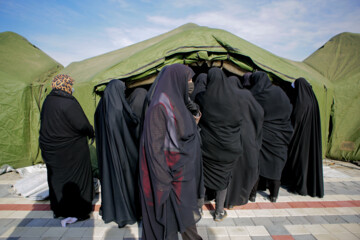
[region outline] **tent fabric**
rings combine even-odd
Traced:
[[[200,64],[210,65],[219,62],[226,70],[238,71],[240,76],[248,71],[261,70],[266,72],[274,83],[286,87],[297,78],[302,77],[309,81],[318,100],[320,110],[323,157],[328,156],[333,158],[349,160],[359,160],[359,117],[354,115],[359,107],[359,46],[359,34],[347,33],[340,34],[302,62],[294,61],[279,57],[224,30],[205,27],[189,23],[163,34],[126,47],[81,61],[72,63],[62,70],[62,66],[21,37],[13,33],[0,33],[0,78],[2,85],[0,92],[1,111],[0,116],[1,126],[1,139],[2,151],[0,162],[14,165],[19,162],[22,167],[40,161],[37,140],[38,136],[37,130],[29,132],[24,129],[35,129],[39,127],[39,122],[28,119],[38,119],[38,112],[45,97],[51,90],[48,78],[60,73],[68,74],[74,78],[74,95],[79,101],[92,125],[95,109],[100,98],[93,92],[101,93],[112,79],[119,79],[125,82],[128,87],[151,84],[162,68],[173,63],[183,63],[196,66]],[[330,143],[328,145],[329,128],[331,130]],[[332,111],[333,115],[331,125],[329,125]]]
[[[75,90],[74,94],[81,104],[85,112],[89,117],[94,115],[96,104],[99,99],[93,91],[101,94],[106,87],[107,83],[113,79],[123,80],[129,88],[137,86],[151,84],[157,75],[163,67],[175,63],[180,63],[189,65],[206,64],[210,65],[220,61],[224,69],[238,69],[243,73],[257,69],[267,72],[272,81],[280,85],[286,86],[299,77],[304,77],[311,83],[319,101],[322,130],[323,149],[326,149],[332,100],[333,100],[332,84],[324,76],[308,65],[301,62],[297,62],[279,57],[236,36],[224,30],[199,26],[195,24],[187,24],[161,35],[127,47],[79,62],[72,63],[60,72],[72,76],[75,80],[74,86]]]
[[[334,89],[334,102],[332,108],[332,130],[328,148],[326,154],[330,158],[344,160],[360,160],[360,94],[360,33],[342,33],[332,38],[324,45],[303,61],[332,82]],[[319,104],[321,110],[321,101]]]
[[[2,32],[0,35],[0,82],[1,82],[0,95],[0,165],[7,164],[15,168],[28,166],[42,162],[38,141],[39,133],[40,106],[45,98],[43,87],[45,83],[50,82],[53,76],[63,68],[63,66],[51,58],[35,46],[19,35],[12,32]]]

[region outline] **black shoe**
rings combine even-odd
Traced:
[[[225,210],[221,213],[217,213],[215,212],[214,220],[219,222],[220,221],[221,221],[227,217],[227,212]]]
[[[270,196],[270,202],[276,202],[277,201],[277,197],[274,197]]]
[[[255,196],[250,196],[249,199],[249,201],[254,202],[255,202],[256,198]]]

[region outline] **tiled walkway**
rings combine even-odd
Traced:
[[[204,206],[204,214],[202,220],[197,224],[199,233],[204,239],[259,240],[288,240],[292,239],[301,240],[329,240],[336,239],[345,240],[360,239],[360,167],[353,164],[338,161],[324,160],[325,197],[320,199],[295,195],[281,189],[277,203],[271,203],[267,198],[268,192],[258,192],[256,202],[228,210],[228,217],[220,223],[212,220],[213,204]],[[0,176],[0,239],[128,239],[140,239],[142,229],[136,224],[119,229],[115,223],[104,224],[98,212],[100,201],[99,196],[94,200],[95,210],[92,215],[91,219],[62,227],[59,219],[53,219],[48,201],[33,201],[13,195],[11,185],[21,178],[15,173],[7,173]]]

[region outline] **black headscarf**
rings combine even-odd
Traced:
[[[194,90],[191,94],[190,96],[191,100],[195,101],[196,97],[197,94],[202,92],[206,91],[207,79],[207,75],[206,73],[202,73],[197,76],[197,77],[194,84]]]
[[[202,114],[199,124],[201,131],[202,147],[204,171],[204,182],[206,187],[213,190],[223,190],[228,186],[230,179],[232,170],[235,164],[242,152],[242,142],[241,138],[242,118],[241,112],[243,104],[239,98],[233,97],[241,94],[239,87],[235,89],[221,69],[215,67],[210,69],[208,73],[207,88],[205,92],[197,98]]]
[[[321,131],[321,126],[318,102],[310,84],[303,78],[299,78],[295,80],[294,99],[295,99],[294,106],[291,118],[294,129],[294,133],[289,146],[289,156],[282,175],[282,183],[288,187],[290,191],[296,192],[301,195],[309,195],[313,197],[323,197],[324,195],[323,173],[322,158]]]
[[[265,72],[259,71],[252,74],[251,77],[252,86],[251,91],[254,97],[263,108],[264,112],[263,135],[262,145],[260,155],[260,176],[274,180],[280,180],[283,168],[287,159],[287,151],[293,130],[290,119],[292,108],[289,98],[281,88],[272,84],[269,78]]]
[[[138,183],[137,185],[139,134],[137,130],[140,120],[133,112],[130,106],[125,99],[125,84],[119,80],[111,80],[107,86],[95,112],[95,124],[97,152],[101,187],[101,204],[102,218],[105,223],[113,221],[121,227],[127,224],[133,224],[139,219],[140,213],[139,209],[140,207],[138,193]]]
[[[194,74],[190,67],[180,64],[173,64],[162,69],[148,94],[148,107],[145,117],[140,149],[140,187],[143,223],[143,239],[164,239],[175,232],[184,232],[187,227],[192,226],[201,218],[197,205],[197,199],[203,196],[203,187],[200,142],[197,132],[197,128],[194,118],[186,107],[188,99],[188,80],[192,78]]]
[[[246,72],[243,77],[243,84],[242,82],[243,87],[247,88],[248,89],[252,88],[251,87],[250,76],[251,78],[252,72]]]
[[[144,102],[146,97],[147,91],[145,88],[139,87],[137,88],[135,88],[127,98],[127,102],[128,102],[134,114],[140,119],[142,118],[143,108]]]
[[[141,123],[137,125],[136,130],[136,134],[138,137],[136,138],[140,138],[141,134],[142,120],[143,122],[144,116],[143,117],[144,112],[145,100],[148,92],[145,88],[139,87],[135,89],[134,90],[127,98],[127,101],[129,104],[133,112],[138,118],[140,122]]]
[[[159,79],[163,77],[162,76],[168,66],[164,66],[157,76],[152,84],[149,89],[145,97],[144,103],[142,111],[142,116],[141,125],[143,125],[145,116],[145,112],[146,113],[150,103],[153,97],[156,87],[158,84]],[[141,132],[142,134],[142,130],[143,126],[141,126]]]
[[[265,72],[259,71],[252,74],[250,76],[250,82],[252,86],[250,90],[254,97],[255,96],[260,95],[258,96],[264,95],[266,98],[267,94],[266,96],[263,92],[269,88],[273,86],[270,80]]]
[[[229,79],[229,81],[232,81],[232,84],[235,86],[233,87],[238,87],[239,89],[243,89],[244,87],[240,80],[237,76],[230,76]]]
[[[260,104],[254,98],[249,90],[245,89],[240,89],[240,92],[236,95],[231,97],[241,100],[242,106],[239,114],[243,117],[241,133],[243,152],[232,171],[232,177],[229,185],[225,202],[225,207],[247,204],[250,193],[259,176],[259,156],[262,140],[262,129],[264,116],[264,112]],[[242,87],[239,78],[232,76],[228,78],[232,83],[234,88]]]

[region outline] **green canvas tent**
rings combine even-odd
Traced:
[[[305,77],[312,85],[319,102],[321,114],[323,149],[326,149],[333,92],[332,84],[327,78],[305,63],[293,61],[279,57],[244,40],[226,31],[222,30],[199,26],[195,24],[186,24],[169,32],[133,45],[108,53],[79,62],[72,63],[61,72],[70,75],[76,80],[74,94],[81,104],[89,119],[93,123],[94,112],[99,98],[93,93],[93,89],[98,93],[103,91],[109,81],[113,79],[119,79],[125,82],[129,88],[152,83],[158,73],[164,66],[175,63],[182,63],[187,64],[195,68],[203,64],[210,66],[221,66],[228,71],[241,76],[247,71],[251,71],[255,69],[266,71],[274,83],[286,87],[298,77]]]
[[[95,109],[100,98],[96,93],[101,94],[110,80],[117,79],[124,81],[129,88],[151,84],[159,72],[164,66],[175,63],[183,63],[192,66],[195,70],[201,66],[220,66],[230,72],[242,76],[246,71],[261,70],[266,71],[274,83],[280,85],[286,89],[297,77],[304,77],[311,83],[319,103],[322,128],[322,135],[323,155],[327,154],[339,159],[359,159],[359,137],[358,120],[349,119],[353,130],[348,133],[355,133],[351,146],[355,154],[333,155],[334,144],[342,130],[342,105],[336,106],[336,102],[341,102],[344,97],[338,90],[334,96],[334,85],[346,78],[339,80],[338,73],[327,74],[328,70],[320,67],[334,65],[341,69],[346,69],[353,71],[353,75],[345,71],[347,78],[346,84],[354,83],[351,95],[353,99],[358,99],[359,68],[356,64],[358,57],[358,34],[348,34],[352,37],[349,43],[354,49],[349,51],[357,55],[347,58],[347,64],[340,65],[344,58],[330,52],[319,56],[326,56],[320,61],[314,58],[325,47],[320,49],[303,62],[293,61],[279,57],[244,40],[224,30],[204,27],[193,24],[186,24],[169,32],[124,48],[78,62],[74,62],[59,72],[62,67],[24,39],[13,33],[4,35],[16,36],[21,47],[16,46],[16,40],[5,40],[9,37],[0,37],[0,50],[3,56],[8,56],[13,61],[1,60],[0,71],[2,84],[0,121],[6,126],[2,128],[1,148],[2,154],[0,164],[7,163],[14,166],[30,165],[40,161],[38,143],[39,110],[46,94],[51,91],[50,80],[55,74],[62,73],[71,75],[75,80],[74,86],[75,90],[74,96],[78,99],[90,121],[93,125]],[[92,158],[96,158],[95,148],[91,146]],[[343,88],[342,94],[346,95],[349,89]],[[5,90],[15,85],[14,91]],[[315,64],[322,61],[323,65],[319,66]],[[354,104],[354,110],[359,105]],[[343,147],[349,147],[345,142]],[[350,105],[350,101],[343,103]],[[14,98],[4,97],[9,95]]]
[[[332,107],[329,144],[326,155],[329,158],[345,160],[360,160],[360,34],[350,33],[342,33],[332,38],[323,46],[306,59],[305,58],[304,62],[319,72],[333,83],[334,87],[334,101]]]
[[[43,84],[50,80],[54,75],[64,67],[58,63],[18,34],[11,32],[4,32],[0,34],[0,82],[1,82],[0,95],[0,165],[7,164],[15,168],[27,166],[42,162],[41,156],[39,154],[38,140],[40,104],[44,99],[44,95],[42,90]]]

